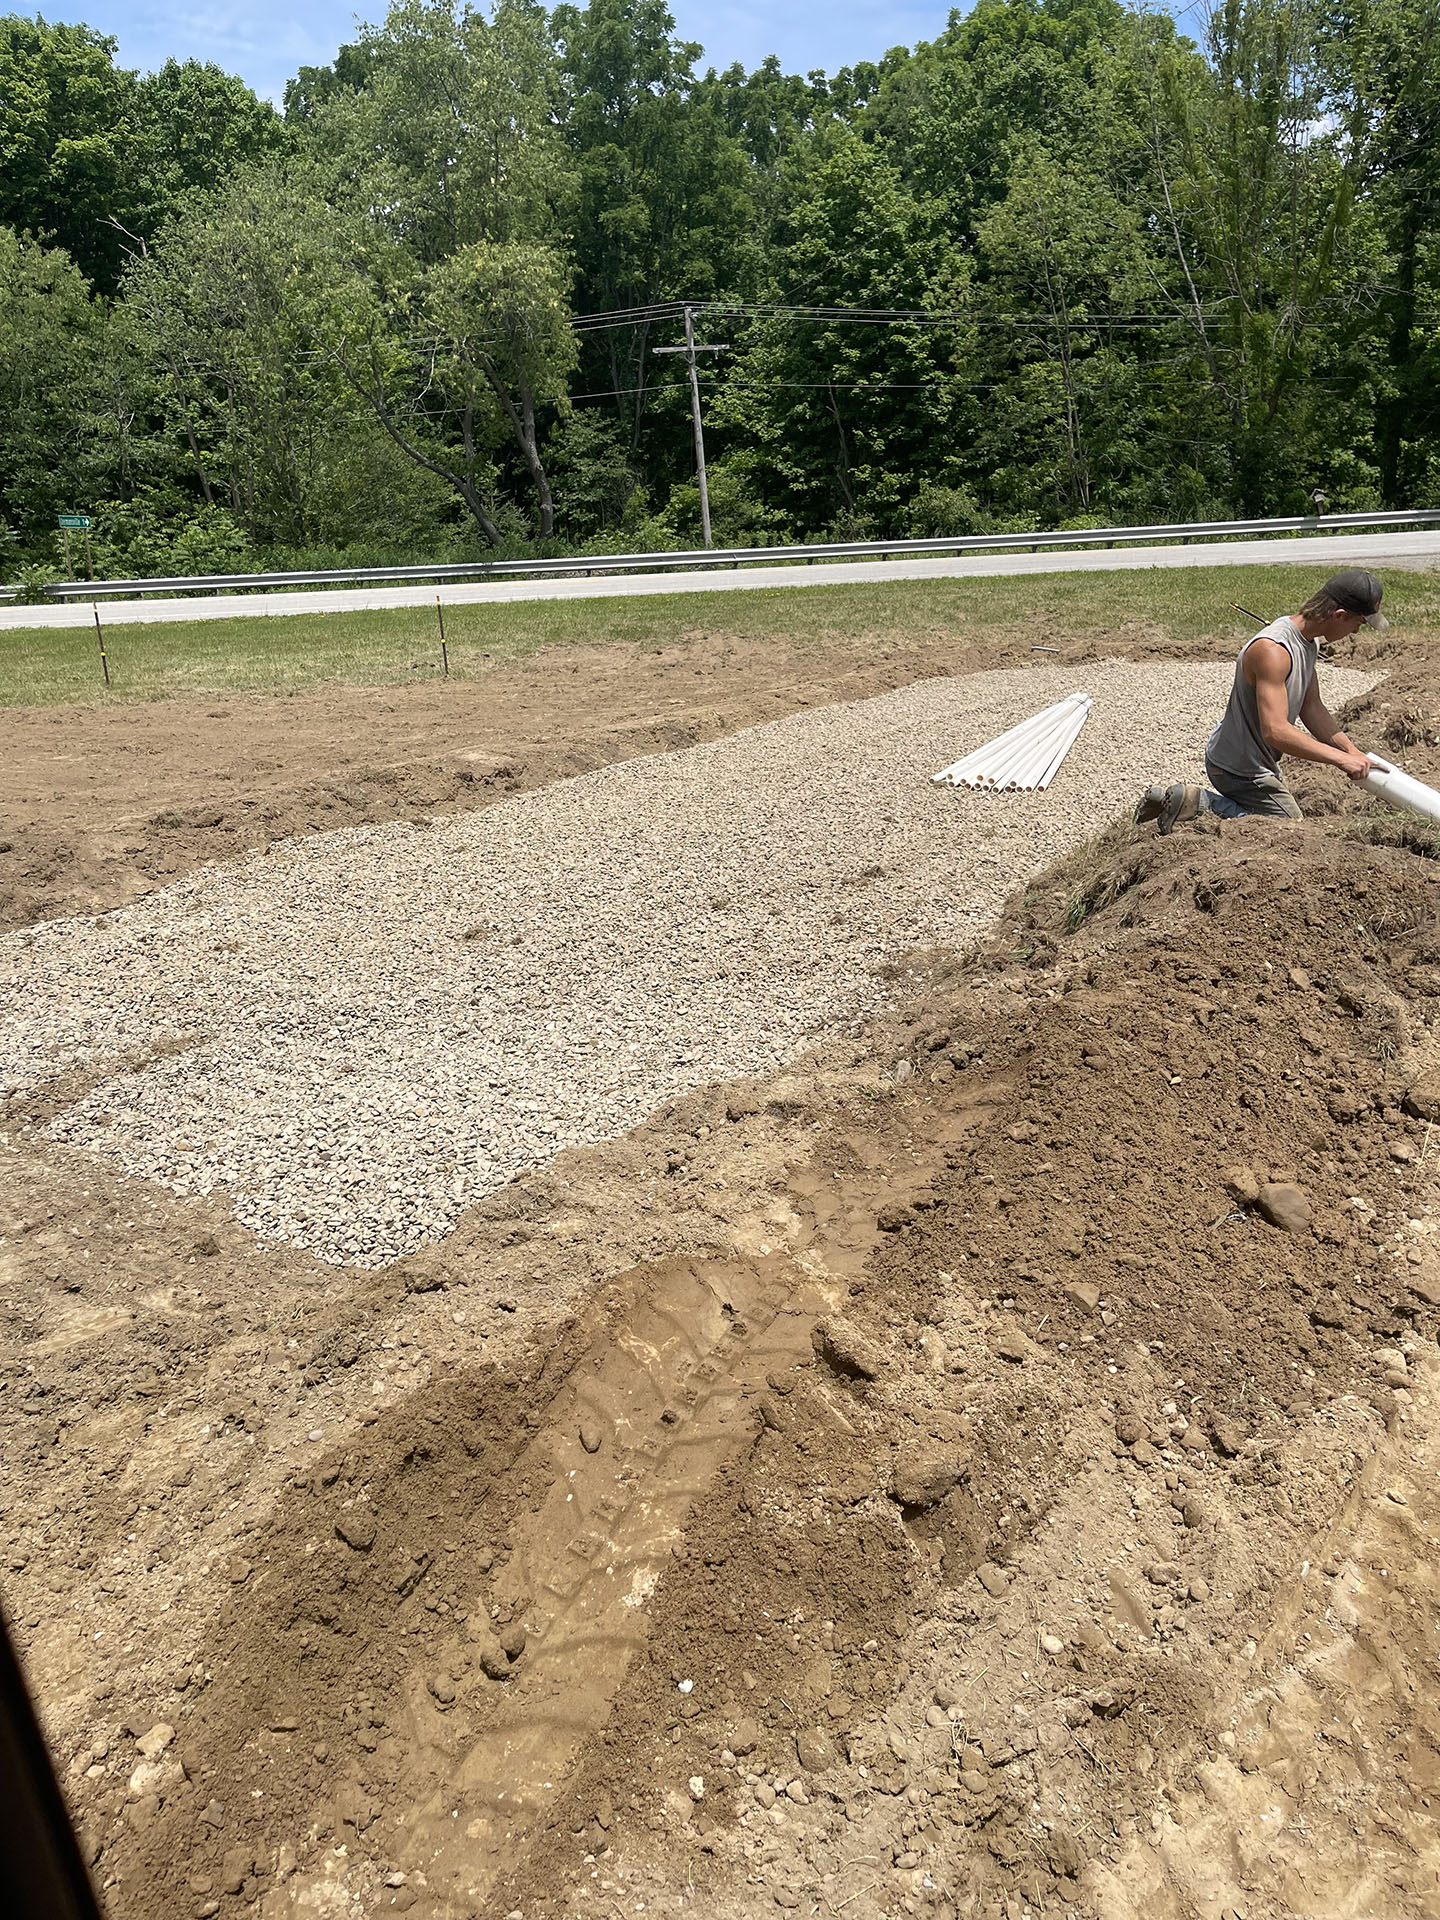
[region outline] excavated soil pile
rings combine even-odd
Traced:
[[[1440,1274],[1432,1213],[1440,918],[1424,836],[1340,797],[1340,811],[1296,831],[1252,822],[1160,840],[1117,828],[1104,849],[1031,890],[982,950],[915,958],[886,1007],[776,1076],[690,1093],[618,1144],[574,1150],[470,1210],[445,1242],[347,1284],[294,1248],[264,1252],[209,1202],[160,1194],[99,1167],[81,1182],[43,1139],[44,1105],[16,1102],[5,1141],[4,1589],[113,1916],[549,1916],[640,1912],[1115,1916],[1436,1913],[1435,1533],[1440,1422],[1433,1356]],[[1407,764],[1434,778],[1425,672],[1374,695],[1364,727],[1410,729]]]

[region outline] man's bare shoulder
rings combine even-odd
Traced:
[[[1281,642],[1262,634],[1256,636],[1246,648],[1242,664],[1246,676],[1252,683],[1275,682],[1284,683],[1288,677],[1292,664],[1290,653]]]

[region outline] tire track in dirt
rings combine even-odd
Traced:
[[[912,1156],[897,1189],[891,1158],[873,1150],[840,1182],[797,1167],[784,1249],[662,1264],[619,1277],[583,1325],[561,1329],[529,1380],[470,1375],[434,1385],[319,1466],[282,1504],[210,1648],[206,1687],[176,1742],[186,1775],[133,1817],[131,1846],[118,1849],[111,1868],[122,1887],[144,1887],[154,1915],[190,1913],[198,1881],[263,1897],[266,1917],[316,1912],[350,1917],[422,1896],[438,1913],[482,1908],[552,1829],[578,1759],[611,1717],[649,1638],[649,1600],[725,1466],[765,1428],[773,1386],[813,1359],[813,1329],[842,1302],[881,1234],[876,1213],[935,1175],[949,1146],[991,1110],[996,1091],[956,1100],[946,1124]],[[821,1391],[821,1417],[839,1440],[853,1431],[841,1404]],[[267,1889],[263,1867],[283,1829],[285,1869]],[[328,1838],[316,1863],[297,1873],[294,1863]],[[202,1782],[216,1818],[196,1817]],[[336,1764],[356,1743],[370,1759]]]
[[[495,1589],[493,1607],[523,1622],[525,1650],[502,1704],[488,1713],[479,1699],[506,1670],[487,1622],[472,1619],[470,1644],[454,1641],[438,1655],[439,1672],[452,1669],[458,1704],[480,1706],[485,1732],[453,1761],[450,1778],[419,1814],[404,1854],[430,1880],[481,1899],[500,1872],[511,1871],[562,1788],[580,1744],[604,1724],[632,1658],[645,1641],[644,1610],[694,1505],[745,1432],[746,1397],[810,1352],[811,1329],[828,1304],[790,1262],[692,1264],[655,1277],[646,1298],[596,1365],[577,1367],[533,1452],[545,1449],[556,1474],[542,1508],[517,1534],[514,1556]],[[432,1714],[416,1714],[421,1744]]]
[[[1440,1723],[1433,1702],[1440,1592],[1433,1547],[1440,1532],[1440,1380],[1433,1361],[1416,1376],[1409,1421],[1386,1432],[1349,1492],[1274,1598],[1264,1631],[1205,1717],[1194,1785],[1157,1813],[1146,1845],[1133,1848],[1095,1880],[1096,1906],[1104,1920],[1172,1920],[1194,1912],[1222,1920],[1259,1911],[1336,1916],[1433,1912],[1440,1893],[1440,1853],[1433,1802],[1440,1789]]]

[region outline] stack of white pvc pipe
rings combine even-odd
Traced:
[[[1091,695],[1078,691],[980,747],[967,756],[933,776],[934,782],[992,791],[1033,791],[1047,788],[1083,726],[1092,704]]]
[[[1367,754],[1372,770],[1365,778],[1363,784],[1391,804],[1440,821],[1440,791],[1419,781],[1391,763],[1374,754]]]

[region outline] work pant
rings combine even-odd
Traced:
[[[1264,774],[1252,780],[1239,777],[1206,763],[1206,773],[1212,789],[1204,795],[1203,806],[1221,818],[1235,818],[1252,815],[1298,820],[1302,817],[1300,807],[1279,774]]]

